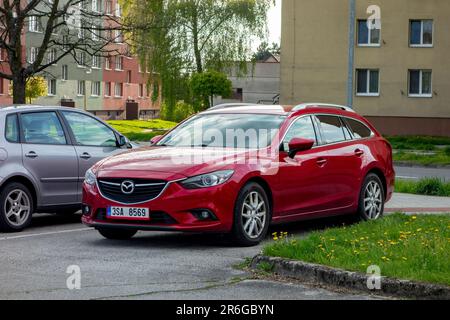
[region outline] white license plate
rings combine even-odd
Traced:
[[[144,221],[150,220],[150,210],[147,208],[141,208],[121,207],[108,207],[107,210],[107,217],[111,219],[115,219],[136,220],[146,220]]]

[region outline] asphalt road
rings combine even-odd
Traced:
[[[395,166],[395,170],[396,172],[397,178],[405,179],[409,179],[416,180],[427,177],[439,177],[445,180],[450,181],[450,168],[435,168],[415,167],[399,166]]]
[[[235,269],[233,266],[260,252],[261,246],[253,248],[236,248],[228,244],[226,240],[219,236],[207,235],[149,232],[151,233],[139,233],[132,241],[118,242],[105,240],[96,231],[83,227],[79,222],[79,216],[69,217],[43,215],[34,217],[32,227],[19,234],[0,234],[0,299],[199,299],[228,299],[232,300],[249,299],[275,300],[280,299],[372,299],[377,297],[328,290],[295,283],[253,280],[243,271]],[[313,229],[319,229],[343,223],[342,218],[288,225],[281,229],[292,234],[302,235]],[[65,273],[70,265],[79,265],[81,273],[81,290],[68,290],[66,283],[69,274]]]

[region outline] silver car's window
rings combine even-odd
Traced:
[[[310,139],[315,141],[315,145],[317,145],[316,135],[313,123],[310,116],[306,116],[308,117],[303,117],[297,120],[290,128],[285,137],[283,141],[283,147],[284,151],[289,151],[289,142],[294,138],[299,138]]]
[[[99,121],[89,116],[76,112],[62,112],[69,125],[72,131],[76,141],[77,145],[90,146],[113,147],[117,147],[116,137],[113,131],[108,127]]]
[[[26,113],[21,115],[21,121],[23,134],[25,143],[38,144],[48,144],[61,145],[66,144],[66,138],[61,124],[55,112],[37,112],[35,113]]]
[[[9,115],[6,117],[5,134],[7,141],[16,143],[19,142],[19,132],[17,116],[16,114],[12,115]]]

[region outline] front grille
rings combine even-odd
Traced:
[[[108,220],[106,212],[106,209],[98,209],[95,218],[98,221],[107,221],[110,223],[118,223],[118,224],[126,222],[126,223],[131,225],[135,224],[142,225],[148,224],[149,225],[174,225],[178,223],[177,221],[168,214],[164,212],[160,211],[150,211],[150,219],[148,222],[144,221],[124,220]]]
[[[106,179],[101,179],[98,181],[98,185],[102,194],[108,199],[122,203],[128,204],[139,203],[153,200],[154,199],[159,196],[166,186],[167,182],[163,180],[135,179],[111,178]],[[135,186],[133,192],[129,194],[125,194],[122,190],[122,183],[125,181],[129,181],[133,182]]]

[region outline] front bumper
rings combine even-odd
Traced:
[[[234,205],[239,188],[231,181],[223,185],[206,189],[190,190],[185,189],[176,182],[170,184],[159,197],[146,203],[133,205],[115,202],[104,198],[99,191],[97,185],[83,185],[83,206],[88,206],[89,210],[83,213],[82,222],[89,227],[100,228],[113,228],[155,231],[212,232],[229,232],[232,227],[234,211]],[[150,221],[137,221],[109,219],[106,214],[107,208],[112,206],[150,208]],[[202,220],[193,213],[199,210],[207,210],[214,214],[213,218]]]

